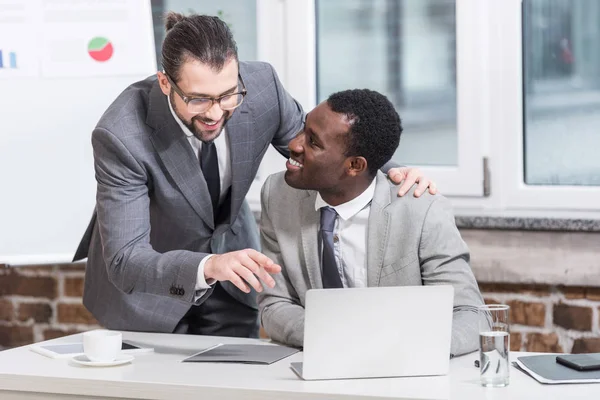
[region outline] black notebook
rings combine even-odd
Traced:
[[[299,352],[298,349],[277,345],[263,345],[241,344],[226,344],[216,346],[200,352],[183,360],[183,362],[204,362],[235,363],[258,364],[268,365]]]
[[[556,354],[551,355],[543,355],[518,357],[516,363],[516,367],[529,375],[541,383],[551,384],[570,383],[596,383],[600,382],[600,370],[592,371],[578,371],[563,365],[556,362]]]

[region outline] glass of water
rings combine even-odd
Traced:
[[[509,385],[509,337],[509,305],[486,305],[478,307],[479,319],[480,357],[480,376],[481,384],[486,387],[503,387]]]

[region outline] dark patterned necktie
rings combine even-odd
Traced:
[[[322,248],[323,252],[322,257],[322,274],[323,288],[343,288],[343,286],[336,262],[334,253],[333,234],[337,213],[332,207],[321,207],[320,229],[319,233],[322,241]]]
[[[220,182],[218,160],[215,144],[211,142],[212,143],[202,143],[202,145],[200,161],[202,172],[206,181],[210,195],[213,209],[213,213],[215,220],[218,214],[218,210],[220,193]]]

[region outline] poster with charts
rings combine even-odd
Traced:
[[[40,67],[38,55],[38,45],[36,41],[35,24],[37,20],[37,11],[36,6],[39,6],[39,1],[34,0],[30,1],[14,0],[0,0],[0,79],[10,79],[18,77],[37,77],[40,73]]]
[[[63,77],[119,76],[149,74],[156,72],[156,65],[150,4],[148,0],[43,0],[40,18],[43,31],[41,38],[41,75],[48,78]]]

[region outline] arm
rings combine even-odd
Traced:
[[[92,135],[97,185],[97,220],[102,244],[103,256],[109,279],[118,289],[126,293],[142,292],[171,297],[192,303],[195,297],[209,294],[209,290],[195,292],[198,269],[201,261],[207,254],[181,250],[159,253],[154,250],[150,243],[150,199],[148,191],[148,177],[145,170],[118,138],[106,129],[96,128]],[[169,292],[172,286],[183,288],[186,294],[182,296]]]
[[[432,203],[427,212],[422,230],[419,252],[423,285],[450,284],[454,287],[454,298],[451,353],[455,356],[473,351],[478,348],[479,333],[477,307],[484,304],[476,281],[469,265],[469,251],[456,226],[449,201],[442,197],[437,197]]]
[[[283,260],[273,225],[269,216],[269,211],[268,207],[271,178],[268,178],[262,188],[261,197],[262,210],[261,215],[261,241],[263,252],[276,263],[282,266],[282,272],[273,277],[276,283],[273,288],[266,288],[257,297],[261,318],[261,322],[268,335],[274,340],[290,346],[303,347],[304,321],[305,311],[294,288],[291,283],[287,271],[287,266],[283,264]],[[301,268],[300,264],[295,268]]]
[[[304,119],[304,112],[301,106],[285,89],[281,83],[274,68],[270,66],[273,76],[279,107],[279,127],[271,142],[275,149],[286,158],[290,156],[288,145],[291,140],[301,131]]]

